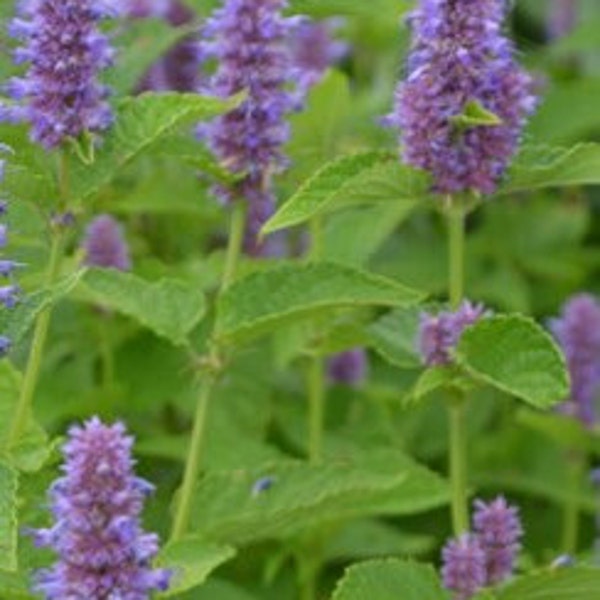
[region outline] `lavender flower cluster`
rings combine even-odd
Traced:
[[[20,287],[14,283],[13,278],[14,272],[20,266],[16,262],[5,257],[3,252],[8,242],[8,227],[3,220],[7,213],[8,206],[6,201],[0,199],[0,278],[4,279],[7,283],[2,282],[0,285],[0,303],[7,309],[11,309],[15,307],[19,301],[20,295]],[[0,358],[6,356],[10,350],[12,343],[9,337],[0,333]],[[5,160],[0,157],[0,183],[4,178]],[[0,153],[5,153],[11,150],[6,146],[0,143]]]
[[[330,381],[335,383],[354,387],[358,386],[363,382],[367,375],[368,359],[367,354],[364,348],[355,348],[337,354],[329,358],[327,365],[327,371]]]
[[[405,161],[412,166],[428,171],[432,175],[434,190],[442,195],[473,191],[488,194],[493,193],[516,149],[525,120],[535,107],[532,78],[515,64],[511,42],[502,34],[502,24],[507,3],[502,0],[422,0],[408,21],[413,33],[407,78],[397,87],[395,109],[388,121],[402,130],[401,142]],[[468,105],[475,101],[502,121],[495,125],[465,126],[456,122],[456,118],[463,114]]]
[[[286,0],[226,0],[222,8],[218,9],[207,23],[204,33],[207,40],[202,46],[203,56],[216,59],[219,66],[207,85],[209,93],[225,98],[246,89],[248,96],[240,106],[215,120],[206,132],[209,143],[216,157],[233,173],[244,176],[236,187],[218,190],[220,197],[227,202],[237,198],[247,200],[249,208],[246,248],[252,253],[258,252],[256,234],[273,210],[275,203],[271,179],[273,173],[286,165],[282,149],[289,136],[289,126],[284,118],[298,106],[298,100],[288,88],[293,85],[293,64],[288,42],[293,22],[281,15]]]
[[[107,3],[93,0],[25,0],[18,3],[20,14],[11,24],[10,34],[24,43],[15,52],[16,63],[29,63],[28,72],[22,77],[11,79],[7,91],[17,104],[0,106],[0,120],[25,121],[31,123],[31,138],[48,149],[60,146],[67,138],[76,138],[85,132],[99,132],[107,128],[112,120],[111,111],[106,101],[109,90],[98,82],[98,73],[112,62],[113,53],[107,39],[98,28],[99,21],[111,14]]]
[[[105,214],[97,217],[90,223],[86,231],[83,247],[85,254],[85,264],[95,267],[110,268],[128,272],[131,268],[131,262],[128,246],[124,237],[122,229],[118,222],[111,216]]]
[[[457,539],[451,540],[447,543],[442,552],[443,563],[442,574],[445,588],[453,592],[453,600],[469,600],[482,588],[500,583],[512,575],[516,558],[521,547],[520,542],[523,532],[517,508],[509,505],[503,497],[499,497],[487,504],[479,500],[475,500],[475,511],[473,517],[473,533],[465,533]]]
[[[590,294],[579,294],[569,299],[563,307],[561,316],[550,321],[550,328],[565,354],[571,381],[570,395],[560,408],[565,412],[574,416],[587,426],[593,426],[597,419],[597,408],[596,403],[600,390],[600,303]]]
[[[37,572],[34,590],[42,593],[50,600],[106,600],[112,598],[121,598],[129,600],[146,600],[153,590],[167,590],[172,573],[162,569],[153,569],[149,564],[158,551],[158,536],[142,532],[139,518],[145,498],[153,491],[152,485],[134,475],[131,454],[133,439],[127,435],[122,424],[106,425],[95,417],[81,426],[72,427],[63,450],[66,461],[63,468],[65,474],[54,483],[50,491],[51,506],[55,522],[52,528],[33,530],[35,545],[52,548],[58,555],[58,561],[50,568]]]
[[[428,366],[437,366],[450,364],[452,360],[451,354],[466,327],[473,324],[486,315],[486,311],[483,305],[475,305],[468,301],[464,301],[457,311],[443,311],[435,315],[422,313],[418,335],[418,348],[424,364]]]

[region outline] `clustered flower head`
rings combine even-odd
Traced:
[[[473,324],[486,315],[486,310],[482,305],[464,301],[457,311],[443,311],[435,315],[424,312],[421,317],[418,335],[418,348],[425,365],[430,366],[448,365],[452,362],[451,352],[458,342],[465,328]]]
[[[152,485],[134,475],[131,454],[133,439],[127,436],[123,424],[105,425],[95,417],[80,426],[73,426],[69,432],[69,439],[62,449],[65,457],[64,475],[53,484],[50,490],[51,507],[55,522],[52,528],[32,531],[36,545],[51,548],[58,554],[58,561],[50,568],[37,572],[34,591],[43,593],[49,600],[106,600],[120,598],[130,600],[147,600],[153,590],[165,590],[169,587],[170,571],[151,568],[150,564],[158,549],[158,537],[141,530],[140,515],[145,499],[154,490]]]
[[[247,98],[239,107],[219,117],[207,127],[201,129],[201,134],[206,136],[214,155],[233,173],[242,176],[238,184],[217,190],[220,198],[226,202],[236,199],[243,199],[249,203],[249,223],[246,240],[247,249],[258,252],[256,233],[274,209],[275,202],[272,186],[272,175],[287,165],[282,148],[289,135],[289,127],[285,116],[298,107],[299,99],[293,90],[300,78],[295,70],[289,40],[295,21],[281,16],[286,0],[225,0],[224,5],[214,13],[207,23],[203,34],[207,41],[200,47],[204,60],[214,59],[218,66],[206,86],[209,93],[224,98],[246,90]]]
[[[98,28],[99,21],[110,14],[109,5],[100,0],[24,0],[19,3],[20,15],[11,23],[10,34],[23,42],[15,52],[15,62],[29,64],[26,75],[9,81],[8,92],[17,104],[0,107],[0,118],[31,123],[31,139],[49,149],[59,146],[68,138],[77,138],[85,132],[100,132],[108,127],[112,119],[111,111],[106,101],[109,90],[98,82],[98,73],[111,63],[113,54],[107,39]]]
[[[504,0],[420,0],[419,6],[409,18],[413,39],[407,67],[407,78],[397,87],[395,107],[387,122],[401,128],[401,143],[405,161],[412,166],[428,171],[432,175],[434,191],[444,195],[472,191],[487,194],[493,193],[517,147],[526,118],[536,106],[532,78],[515,63],[512,43],[503,35],[502,25],[507,4]],[[456,121],[474,102],[500,119],[500,124],[467,126]]]
[[[523,532],[517,508],[509,505],[503,497],[499,497],[487,504],[476,499],[473,520],[473,532],[463,534],[457,539],[449,540],[442,552],[443,565],[442,574],[444,586],[453,593],[453,600],[468,600],[484,587],[495,585],[504,581],[512,575],[517,555],[521,548],[520,542]]]
[[[594,297],[588,294],[578,294],[569,299],[563,306],[561,316],[550,321],[550,328],[565,354],[571,381],[570,395],[562,407],[564,411],[575,416],[585,425],[592,426],[596,420],[596,400],[600,387],[600,305]]]
[[[149,69],[135,90],[139,93],[146,91],[164,91],[197,92],[200,86],[200,62],[198,42],[195,34],[190,34],[176,44]],[[155,17],[163,19],[175,28],[193,22],[196,16],[195,12],[185,4],[177,0],[130,0],[128,7],[128,15],[135,18]]]
[[[20,299],[20,289],[13,279],[13,275],[20,264],[4,256],[4,251],[8,242],[8,227],[3,220],[6,215],[8,210],[8,206],[6,201],[0,199],[0,305],[4,305],[5,309],[13,309],[18,303]],[[11,339],[0,331],[0,358],[4,357],[10,351],[12,344]],[[0,183],[4,176],[5,160],[0,157]],[[6,146],[0,143],[0,153],[5,153],[11,150]]]
[[[123,271],[131,270],[131,261],[127,244],[120,225],[112,216],[104,214],[97,217],[90,223],[87,229],[83,247],[85,252],[85,263],[90,266],[105,268],[112,268]]]
[[[327,369],[328,377],[332,382],[351,386],[358,386],[363,382],[366,376],[367,366],[367,355],[364,348],[356,348],[339,353],[329,358],[327,365]]]
[[[571,32],[576,26],[578,19],[578,5],[577,0],[550,0],[547,27],[548,35],[550,39],[554,39],[562,37]]]
[[[335,40],[333,35],[341,23],[339,19],[329,19],[317,22],[305,21],[298,24],[291,39],[293,58],[296,68],[302,79],[299,83],[301,89],[307,90],[321,80],[327,69],[343,58],[348,51],[348,44]]]

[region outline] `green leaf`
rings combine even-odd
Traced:
[[[177,127],[187,123],[210,119],[237,106],[244,96],[238,95],[228,100],[205,97],[195,94],[166,93],[158,94],[146,93],[140,96],[123,100],[118,107],[114,125],[104,138],[101,146],[97,151],[93,166],[82,164],[77,156],[71,154],[69,167],[70,179],[70,191],[73,197],[82,201],[97,193],[113,179],[121,169],[150,147],[158,142]]]
[[[41,312],[54,305],[70,293],[76,287],[86,270],[79,270],[61,280],[51,287],[47,287],[25,296],[19,304],[13,310],[0,311],[0,330],[12,340],[13,344],[19,343],[27,334]]]
[[[501,589],[497,595],[497,600],[597,600],[600,587],[600,568],[573,567],[564,569],[548,570],[520,578]]]
[[[450,117],[450,121],[457,127],[461,129],[466,129],[481,126],[496,126],[502,123],[501,119],[494,113],[488,110],[477,101],[470,101],[465,106],[462,114]]]
[[[368,331],[370,344],[381,356],[391,364],[403,368],[415,368],[421,366],[421,360],[417,351],[417,335],[420,309],[412,308],[393,311],[385,315],[370,326]]]
[[[129,316],[158,335],[167,339],[177,345],[186,345],[187,336],[204,315],[205,309],[204,293],[196,286],[179,280],[163,279],[156,282],[150,282],[132,274],[112,269],[93,269],[86,274],[81,286],[85,298],[94,303]]]
[[[570,450],[576,449],[590,453],[596,456],[600,456],[600,434],[597,430],[584,427],[578,419],[565,415],[560,414],[535,412],[527,409],[521,409],[515,417],[518,423],[541,433],[550,438],[563,447]]]
[[[569,384],[564,358],[548,333],[532,320],[521,315],[504,315],[485,318],[465,330],[456,349],[456,358],[461,366],[477,379],[507,393],[515,396],[537,408],[548,408],[567,397]]]
[[[350,522],[333,537],[327,546],[325,554],[328,561],[340,561],[363,560],[371,558],[423,554],[434,549],[437,543],[434,536],[408,532],[400,529],[394,524],[390,524],[374,519],[365,519]]]
[[[173,571],[173,577],[169,590],[161,595],[165,597],[178,594],[203,584],[207,578],[215,569],[235,556],[236,551],[233,547],[209,544],[202,540],[191,538],[187,538],[180,541],[172,543],[165,546],[157,558],[157,565]]]
[[[304,15],[305,14],[320,18],[340,15],[357,16],[368,18],[388,18],[395,19],[404,11],[411,7],[411,3],[407,0],[396,0],[392,3],[388,0],[375,0],[368,5],[352,0],[328,0],[326,3],[321,0],[292,0],[291,7],[294,12]]]
[[[416,202],[407,201],[396,203],[390,203],[365,209],[344,212],[333,216],[327,224],[323,238],[323,257],[329,260],[346,264],[357,267],[362,267],[391,235],[397,230],[398,226],[408,218],[416,207]],[[360,244],[347,243],[352,239],[361,240]]]
[[[412,201],[427,194],[426,177],[420,172],[403,165],[396,153],[380,151],[369,151],[340,158],[324,166],[302,185],[299,189],[267,222],[262,228],[263,235],[303,223],[320,214],[345,207],[378,202],[389,202]]]
[[[17,497],[18,476],[16,471],[10,466],[0,461],[0,569],[7,571],[15,571],[17,567]]]
[[[369,305],[380,306],[400,306],[414,304],[422,298],[421,294],[392,280],[333,263],[322,262],[307,265],[287,264],[277,268],[256,273],[238,281],[229,287],[219,300],[216,325],[217,337],[231,339],[250,338],[271,331],[284,323],[296,321],[300,318],[321,314],[328,310]]]
[[[9,361],[0,361],[0,455],[5,462],[18,469],[25,471],[37,471],[47,460],[51,450],[46,434],[39,424],[30,418],[28,425],[21,438],[10,450],[8,454],[6,450],[7,440],[22,385],[22,374],[15,369]]]
[[[463,375],[451,366],[435,366],[425,370],[419,377],[410,392],[407,403],[417,402],[438,390],[452,388],[467,391],[474,385]]]
[[[561,187],[600,183],[600,144],[584,143],[567,148],[544,146],[536,146],[524,148],[512,165],[506,181],[498,190],[497,194],[513,194],[517,192],[525,192],[542,188]]]
[[[288,537],[310,524],[324,520],[332,520],[337,517],[338,507],[355,499],[360,502],[364,496],[394,488],[407,478],[406,472],[383,465],[374,465],[371,471],[344,463],[333,463],[316,466],[298,462],[287,461],[254,469],[209,474],[200,482],[194,496],[191,529],[194,534],[220,542],[240,544],[273,538]],[[255,491],[256,482],[265,478],[270,481],[270,487],[260,492]]]
[[[193,533],[221,543],[243,544],[265,539],[286,539],[299,534],[308,528],[355,518],[382,515],[414,514],[444,504],[448,499],[447,484],[437,476],[399,452],[363,452],[357,457],[346,455],[342,457],[328,459],[327,463],[316,466],[304,463],[288,461],[264,465],[260,468],[209,473],[198,485],[194,495],[191,529]],[[266,477],[270,484],[264,491],[256,491],[256,483]]]
[[[399,560],[392,559],[388,560],[375,560],[352,566],[347,570],[345,575],[333,593],[331,600],[363,600],[367,599],[380,600],[449,600],[449,593],[443,590],[434,569],[430,566]]]

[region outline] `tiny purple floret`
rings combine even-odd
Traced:
[[[330,357],[327,364],[327,370],[330,381],[344,385],[357,386],[363,382],[366,376],[367,368],[367,355],[364,348],[355,348]]]
[[[435,315],[424,312],[421,316],[418,338],[418,348],[424,364],[428,366],[448,365],[452,362],[451,353],[458,342],[465,328],[473,324],[486,315],[486,310],[481,304],[475,305],[468,301],[464,301],[457,311],[443,311]]]

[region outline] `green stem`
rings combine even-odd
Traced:
[[[36,319],[33,337],[19,398],[7,438],[6,448],[10,449],[17,444],[26,427],[39,377],[41,365],[53,307],[51,303],[39,313]],[[49,262],[44,283],[46,288],[50,288],[56,281],[60,273],[64,241],[64,229],[59,225],[53,228]],[[59,157],[57,180],[61,210],[68,205],[69,197],[69,181],[68,158],[65,150]]]
[[[245,229],[247,208],[245,201],[236,201],[233,207],[230,226],[229,239],[224,270],[221,282],[220,294],[232,283],[234,278],[240,254],[241,254]]]
[[[465,214],[462,207],[451,205],[448,212],[449,266],[449,296],[451,308],[456,311],[462,301],[464,293],[464,265],[465,243]],[[451,198],[449,202],[454,202]]]
[[[221,361],[219,347],[215,345],[211,350],[208,357],[208,371],[202,384],[195,412],[194,421],[184,474],[171,533],[171,541],[179,540],[186,533],[189,523],[192,505],[194,487],[202,466],[204,439],[212,392],[218,377],[219,365]],[[242,248],[246,222],[246,202],[238,201],[234,205],[231,217],[229,237],[225,266],[222,277],[219,295],[223,293],[233,281]]]
[[[467,490],[467,446],[466,413],[466,402],[464,398],[451,398],[449,405],[450,452],[449,465],[452,495],[452,517],[454,534],[458,536],[469,529]],[[448,198],[448,204],[449,298],[452,310],[457,310],[462,302],[464,290],[465,234],[465,210],[455,198]]]
[[[171,541],[179,540],[186,532],[189,522],[191,512],[194,487],[201,465],[204,436],[210,400],[215,381],[214,375],[208,375],[203,383],[197,404],[190,444],[178,503],[171,534]]]
[[[467,478],[466,445],[467,435],[465,419],[465,404],[463,399],[455,399],[449,406],[450,428],[450,471],[452,502],[452,513],[453,529],[456,537],[469,529],[469,521],[467,503]]]
[[[322,357],[318,355],[310,356],[310,363],[308,369],[308,381],[307,381],[309,405],[309,459],[312,464],[316,464],[320,462],[322,457],[322,446],[324,423],[324,404],[325,400],[324,377],[324,362]]]
[[[576,553],[578,543],[580,510],[579,505],[579,499],[582,481],[585,470],[585,459],[579,452],[568,456],[568,486],[567,490],[568,494],[564,504],[562,549],[563,553],[571,555]]]
[[[38,382],[41,364],[52,312],[52,308],[50,304],[42,310],[37,317],[31,346],[20,394],[8,435],[6,447],[10,449],[15,446],[21,437],[27,425],[33,399]],[[46,287],[51,287],[56,281],[59,274],[63,248],[63,236],[60,230],[56,230],[53,237],[49,262],[45,282]]]
[[[100,344],[102,377],[102,386],[107,392],[111,391],[114,384],[114,378],[115,368],[111,336],[111,331],[109,319],[111,319],[110,315],[105,318],[98,318],[98,332]],[[104,315],[99,316],[104,317]]]

